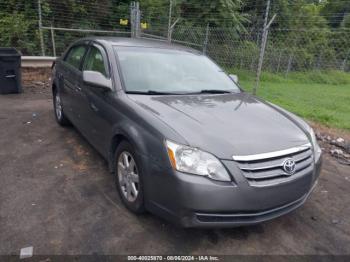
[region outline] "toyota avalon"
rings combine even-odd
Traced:
[[[312,129],[299,117],[279,107],[243,91],[233,76],[228,75],[210,59],[198,51],[185,47],[158,41],[124,38],[93,37],[82,39],[72,44],[53,66],[52,88],[56,120],[61,125],[73,124],[107,161],[121,199],[127,208],[134,213],[149,211],[184,227],[231,227],[259,223],[285,214],[301,206],[312,192],[320,172],[321,162],[321,152]]]

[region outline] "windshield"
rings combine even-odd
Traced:
[[[199,93],[206,92],[210,93],[221,92],[241,92],[237,86],[225,72],[209,59],[206,56],[189,52],[176,50],[135,47],[114,47],[120,63],[122,76],[124,81],[126,92],[133,93],[179,93],[183,94],[188,93]]]

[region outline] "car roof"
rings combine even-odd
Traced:
[[[182,45],[172,43],[168,43],[167,41],[162,40],[158,40],[139,38],[116,37],[103,37],[98,36],[94,37],[87,37],[80,40],[95,41],[105,45],[115,46],[138,47],[158,48],[161,49],[169,49],[185,51],[194,53],[198,53],[200,52],[196,50]]]

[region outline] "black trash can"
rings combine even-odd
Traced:
[[[0,94],[21,93],[22,89],[21,84],[21,54],[14,48],[0,48]]]

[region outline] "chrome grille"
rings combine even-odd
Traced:
[[[307,144],[305,145],[285,150],[274,152],[261,154],[244,156],[233,156],[233,158],[237,163],[243,174],[251,186],[268,186],[292,180],[302,176],[311,171],[313,167],[313,156],[311,144]],[[296,165],[295,172],[291,175],[284,171],[283,166],[284,161],[289,158],[293,159]]]

